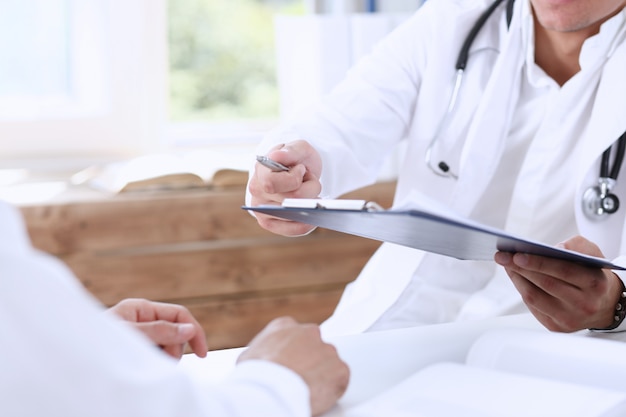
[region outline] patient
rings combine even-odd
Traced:
[[[349,368],[339,357],[334,347],[322,341],[317,325],[299,324],[289,317],[275,320],[259,333],[239,357],[237,365],[229,377],[218,385],[206,385],[192,378],[176,365],[187,343],[198,356],[206,356],[206,337],[198,323],[185,307],[139,299],[124,300],[107,311],[85,290],[66,267],[55,259],[32,248],[17,210],[0,202],[0,353],[0,416],[120,417],[145,415],[178,417],[311,416],[328,410],[345,391],[349,378]]]

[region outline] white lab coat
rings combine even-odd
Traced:
[[[437,0],[426,4],[408,21],[378,45],[370,56],[362,60],[315,111],[271,132],[259,146],[258,153],[265,154],[275,143],[283,143],[296,137],[308,140],[320,152],[323,162],[322,181],[324,197],[335,197],[373,182],[384,159],[396,144],[407,138],[405,158],[400,171],[395,201],[433,199],[470,218],[480,199],[489,198],[489,186],[501,154],[518,97],[524,56],[522,49],[522,10],[529,7],[527,0],[517,0],[510,30],[506,26],[503,6],[488,19],[472,46],[464,83],[456,110],[436,148],[459,176],[458,181],[437,176],[424,164],[425,150],[444,116],[454,82],[456,58],[467,33],[492,0]],[[335,313],[323,326],[327,334],[355,333],[369,329],[400,298],[421,268],[440,268],[441,283],[425,280],[413,286],[412,291],[424,292],[421,323],[490,317],[524,310],[523,303],[501,268],[495,265],[445,259],[384,243],[356,280],[347,289]],[[579,133],[579,139],[570,156],[577,159],[575,173],[556,169],[546,174],[576,186],[575,197],[567,209],[576,222],[577,232],[598,244],[608,258],[618,258],[624,251],[624,208],[603,222],[591,221],[580,211],[583,190],[597,182],[600,156],[626,129],[626,83],[623,76],[626,65],[626,46],[623,27],[618,36],[620,43],[610,50],[610,57],[602,71],[597,89],[589,95],[594,107],[585,120],[576,120],[583,128],[570,133],[565,128],[562,134]],[[551,219],[524,213],[520,203],[529,196],[540,195],[542,189],[523,189],[527,174],[540,170],[543,161],[537,160],[534,168],[526,161],[519,178],[511,178],[511,187],[515,187],[506,223],[495,225],[530,238],[546,239],[541,229],[549,229]],[[626,201],[626,180],[618,181],[616,194]]]
[[[17,210],[0,202],[0,415],[8,417],[97,417],[126,416],[247,417],[310,416],[309,393],[304,381],[292,371],[279,365],[263,361],[247,361],[241,364],[223,384],[213,386],[195,382],[177,366],[177,362],[158,350],[140,334],[124,323],[103,312],[102,307],[89,296],[61,263],[32,249]]]

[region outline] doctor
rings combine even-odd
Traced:
[[[435,0],[427,2],[413,17],[377,45],[314,111],[272,131],[261,143],[257,152],[291,168],[288,172],[274,172],[258,163],[250,177],[246,204],[279,204],[285,197],[334,197],[374,182],[384,159],[399,144],[405,145],[394,204],[431,201],[445,205],[466,217],[528,238],[611,259],[626,265],[625,207],[618,209],[619,198],[626,202],[626,173],[615,175],[621,165],[626,127],[626,0]],[[384,243],[353,283],[348,286],[333,316],[322,325],[328,335],[491,317],[529,310],[550,330],[573,331],[586,328],[623,330],[623,284],[616,273],[523,254],[496,253],[495,262],[463,261]],[[260,226],[279,234],[296,236],[309,232],[312,227],[256,214]]]

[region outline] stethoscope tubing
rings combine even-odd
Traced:
[[[445,126],[449,124],[449,120],[453,113],[458,99],[463,82],[465,72],[469,58],[469,51],[476,37],[488,19],[504,0],[496,0],[484,11],[471,29],[463,43],[458,55],[455,65],[455,77],[454,84],[445,113],[425,151],[425,163],[437,176],[448,177],[458,179],[457,175],[451,171],[449,165],[444,161],[440,161],[435,168],[433,165],[432,154],[435,145],[439,140]],[[507,25],[511,23],[514,0],[507,0]]]
[[[456,104],[463,81],[465,71],[464,68],[457,68],[455,78],[453,89],[451,93],[446,112],[437,127],[436,132],[426,149],[425,156],[425,163],[434,173],[440,176],[457,178],[456,174],[455,174],[449,170],[449,166],[442,161],[438,165],[436,169],[432,165],[432,151],[436,142],[438,142],[440,136],[445,126],[449,123],[449,119],[453,113],[456,106]]]
[[[610,178],[616,180],[619,174],[621,168],[625,153],[626,149],[626,132],[621,135],[617,142],[616,154],[613,162],[613,166],[609,169],[610,156],[613,146],[610,147],[603,152],[601,160],[600,177],[603,178]]]

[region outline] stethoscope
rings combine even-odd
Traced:
[[[612,167],[609,167],[613,145],[604,151],[601,158],[600,168],[600,172],[597,185],[589,187],[583,195],[583,211],[590,219],[600,219],[616,212],[619,208],[619,199],[612,191],[616,184],[617,178],[624,158],[624,154],[626,147],[626,131],[617,141],[617,148]]]
[[[583,195],[583,211],[588,218],[595,220],[604,218],[609,214],[615,213],[619,207],[619,199],[612,191],[615,187],[618,175],[623,161],[626,148],[626,131],[616,143],[603,152],[600,165],[598,184],[588,188]],[[469,50],[479,32],[487,20],[504,0],[495,0],[491,5],[478,19],[467,36],[459,52],[455,66],[456,74],[453,88],[445,114],[438,126],[436,131],[425,152],[425,163],[436,175],[455,179],[459,178],[451,169],[449,165],[443,160],[435,164],[432,157],[432,152],[435,145],[439,140],[445,126],[449,125],[449,120],[454,112],[463,80],[469,56]],[[513,12],[514,0],[506,0],[506,13],[507,25],[510,25]],[[613,147],[617,147],[612,166],[610,167],[611,156]]]

